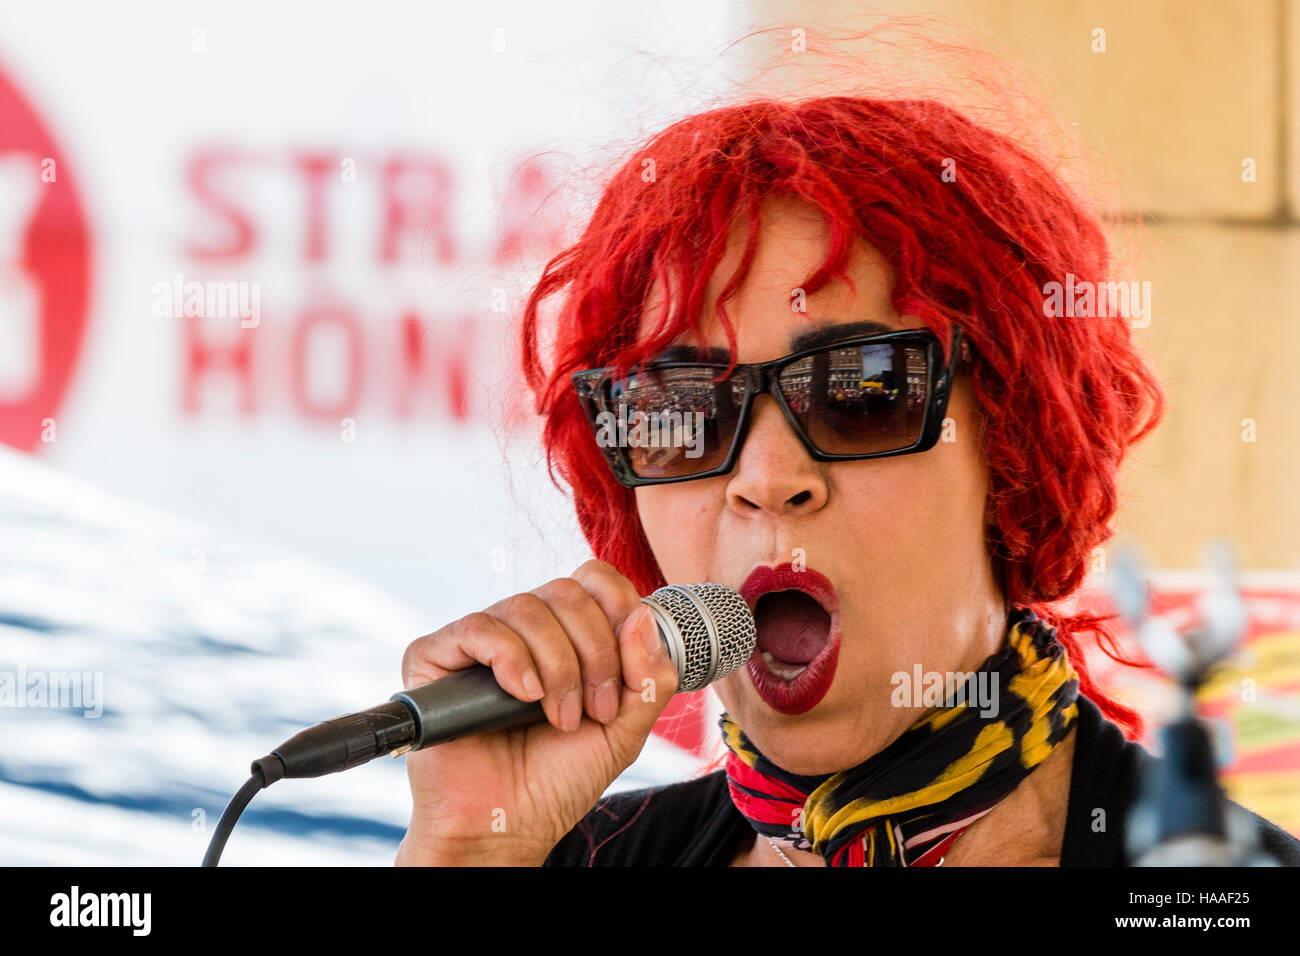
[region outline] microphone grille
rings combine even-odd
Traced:
[[[753,616],[743,598],[732,588],[717,583],[700,583],[689,585],[666,585],[642,601],[651,607],[679,676],[679,693],[694,691],[737,670],[752,655],[756,641],[756,628]]]

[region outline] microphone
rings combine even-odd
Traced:
[[[261,774],[265,787],[279,778],[315,777],[356,767],[389,752],[395,756],[481,732],[511,728],[546,720],[540,701],[521,701],[502,689],[488,666],[476,665],[393,695],[386,704],[323,722],[302,731],[253,764],[253,774]],[[756,643],[756,624],[744,599],[732,588],[712,582],[689,585],[667,585],[640,601],[649,607],[679,679],[678,693],[695,691],[735,671],[751,657]]]

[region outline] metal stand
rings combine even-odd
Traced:
[[[1131,866],[1235,866],[1276,865],[1260,848],[1254,822],[1235,805],[1230,806],[1218,781],[1213,737],[1208,723],[1197,715],[1196,696],[1215,666],[1235,651],[1246,630],[1247,612],[1236,579],[1236,571],[1229,546],[1217,542],[1209,548],[1211,580],[1200,601],[1201,625],[1180,635],[1166,619],[1150,616],[1149,590],[1139,556],[1131,550],[1120,552],[1108,585],[1111,597],[1150,661],[1176,681],[1176,717],[1159,731],[1162,759],[1147,762],[1138,797],[1129,811],[1126,832],[1126,852]]]

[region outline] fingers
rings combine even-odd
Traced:
[[[544,601],[570,643],[570,650],[576,654],[576,669],[572,674],[566,673],[566,680],[575,680],[572,685],[566,685],[560,709],[564,717],[564,729],[575,729],[583,711],[592,719],[605,723],[617,716],[622,684],[619,654],[613,627],[602,606],[576,578],[560,578],[532,592]],[[543,672],[543,683],[546,687],[547,675]]]
[[[475,612],[411,643],[405,651],[402,666],[403,687],[407,690],[475,664],[490,666],[498,685],[520,700],[534,701],[543,696],[543,686],[530,650],[519,634],[486,612]]]
[[[630,691],[639,702],[645,696],[645,703],[660,703],[659,711],[676,691],[678,683],[676,670],[669,659],[652,616],[631,582],[605,561],[591,560],[582,565],[573,575],[601,606],[618,637],[620,661],[624,683],[624,701]]]
[[[629,615],[640,606],[641,597],[631,582],[608,563],[597,559],[593,559],[586,562],[574,571],[572,578],[580,583],[601,608],[610,624],[613,632],[617,633]]]
[[[636,759],[655,722],[677,690],[678,684],[677,672],[659,635],[658,628],[648,607],[642,606],[628,617],[618,635],[623,681],[622,699],[618,718],[606,727],[607,737],[625,768]]]
[[[487,612],[520,636],[536,663],[545,695],[541,700],[548,721],[561,730],[572,731],[579,726],[583,710],[582,673],[579,658],[572,637],[561,623],[555,611],[538,592],[527,592],[510,597],[490,607]],[[537,589],[571,605],[579,600],[569,587],[550,582],[550,590]],[[577,608],[567,607],[562,612],[572,622],[583,616]],[[565,592],[562,599],[555,597],[559,591]]]
[[[513,595],[482,612],[473,613],[409,645],[403,663],[403,681],[408,688],[477,663],[490,666],[499,685],[520,700],[541,700],[548,722],[565,731],[577,730],[583,714],[606,725],[618,717],[626,691],[623,669],[623,653],[616,634],[641,601],[633,585],[606,562],[587,561],[571,577],[555,579],[531,592]]]

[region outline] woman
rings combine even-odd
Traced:
[[[516,698],[542,701],[549,723],[469,738],[408,756],[414,811],[398,864],[1017,865],[1118,864],[1141,752],[1120,733],[1137,730],[1137,715],[1105,697],[1089,680],[1079,637],[1099,622],[1051,610],[1080,586],[1093,550],[1109,537],[1121,457],[1160,420],[1164,397],[1120,318],[1048,317],[1048,283],[1108,279],[1108,246],[1098,223],[1048,169],[1023,149],[935,102],[831,97],[799,102],[757,101],[692,116],[657,135],[613,176],[581,240],[550,263],[524,311],[524,373],[538,397],[551,464],[573,490],[579,522],[598,560],[413,642],[402,665],[408,687],[481,661]],[[691,781],[601,800],[607,785],[635,759],[677,682],[639,597],[662,583],[720,582],[740,590],[757,615],[758,648],[746,667],[713,685],[724,706],[725,767]],[[669,442],[632,433],[614,443],[599,416],[619,407],[634,418],[674,410]],[[1256,818],[1260,836],[1277,856],[1296,859],[1297,841]],[[540,305],[561,289],[569,293],[551,326],[542,321]]]

